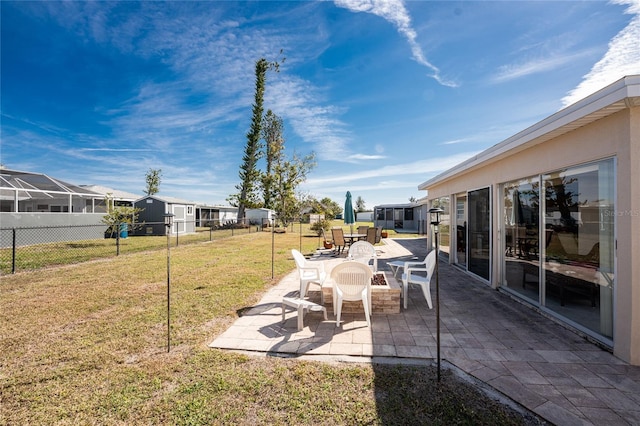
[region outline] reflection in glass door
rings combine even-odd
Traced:
[[[503,265],[504,277],[503,285],[536,303],[539,303],[539,288],[540,244],[539,232],[540,220],[540,191],[539,176],[503,184],[503,203],[504,207],[503,224],[503,235],[504,261]]]
[[[468,192],[468,225],[467,238],[468,270],[477,275],[488,280],[490,279],[490,239],[491,231],[490,226],[491,222],[490,209],[490,192],[489,187],[477,190]]]
[[[613,289],[615,280],[614,271],[614,160],[605,160],[598,162],[543,175],[545,198],[544,220],[548,239],[545,259],[543,265],[544,273],[545,307],[607,338],[613,337]]]
[[[502,261],[502,285],[517,295],[582,328],[589,333],[609,339],[613,339],[613,297],[615,281],[615,163],[612,158],[552,172],[547,174],[505,183],[502,187],[502,247],[504,251]],[[472,207],[469,201],[470,219]]]
[[[466,234],[467,223],[466,214],[467,198],[466,194],[460,194],[455,196],[456,204],[455,221],[456,229],[455,227],[456,243],[456,254],[455,263],[462,266],[466,269],[467,261],[466,249],[467,245],[467,232]]]

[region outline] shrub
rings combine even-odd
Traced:
[[[321,236],[323,229],[326,233],[330,228],[331,224],[331,222],[325,219],[321,219],[316,222],[310,225],[310,230],[315,231],[318,236]]]

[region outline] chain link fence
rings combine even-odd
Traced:
[[[0,275],[10,274],[26,270],[33,270],[51,266],[77,263],[92,260],[117,256],[120,254],[163,249],[167,247],[167,226],[163,223],[147,223],[121,224],[112,227],[104,224],[68,226],[0,228]],[[241,223],[232,220],[224,223],[209,222],[207,226],[199,226],[194,222],[181,222],[180,226],[174,226],[169,236],[171,246],[204,242],[257,232],[271,232],[269,219],[263,219],[259,222]],[[289,224],[294,233],[300,222]],[[195,232],[184,233],[184,229],[195,229]]]

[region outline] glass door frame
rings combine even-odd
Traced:
[[[455,213],[453,220],[455,224],[455,233],[456,237],[453,239],[454,243],[453,247],[450,246],[450,250],[455,254],[451,257],[451,263],[467,271],[468,258],[467,249],[468,244],[467,227],[466,225],[468,220],[467,216],[468,208],[468,196],[467,192],[460,192],[452,196]],[[464,236],[463,234],[465,248],[464,263],[460,262],[458,255],[458,246],[459,240],[457,236],[458,235],[458,201],[464,197],[464,211],[463,220],[465,224],[464,229]],[[452,233],[450,229],[450,236]]]
[[[452,239],[455,243],[450,246],[451,253],[455,252],[455,256],[450,256],[450,262],[465,271],[472,274],[479,279],[491,283],[493,272],[493,266],[492,268],[494,254],[493,249],[494,245],[493,238],[494,221],[493,220],[493,185],[488,185],[453,194],[451,197],[452,201],[450,204],[451,211],[455,208],[455,216],[451,213],[452,218],[451,223],[455,220],[456,228],[456,235],[457,237],[458,218],[458,201],[464,197],[464,224],[465,263],[460,263],[458,256],[458,238]],[[488,238],[489,247],[488,250],[489,259],[488,260],[489,264],[488,279],[469,270],[470,257],[469,230],[469,193],[481,190],[488,190],[488,221],[489,225]]]

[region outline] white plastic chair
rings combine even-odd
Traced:
[[[306,297],[308,290],[309,284],[315,284],[320,286],[321,304],[324,304],[322,289],[322,285],[326,278],[326,271],[325,273],[323,262],[308,262],[305,258],[298,250],[293,249],[291,252],[296,263],[300,279],[300,290],[299,297],[302,298]]]
[[[430,292],[430,281],[434,271],[436,263],[436,251],[432,250],[426,257],[424,262],[419,263],[413,262],[405,262],[404,268],[404,272],[402,276],[402,290],[404,302],[404,308],[407,309],[408,291],[408,284],[410,283],[419,285],[430,309],[432,308],[432,302]],[[417,272],[426,273],[426,276],[414,274]]]
[[[376,250],[373,245],[366,241],[358,241],[350,246],[348,253],[348,259],[357,261],[364,264],[369,265],[370,260],[373,260],[373,264],[369,266],[371,266],[373,272],[377,272],[377,266],[378,262]]]
[[[331,277],[334,282],[333,293],[333,299],[334,313],[336,316],[336,327],[340,326],[340,321],[343,301],[357,301],[361,300],[363,304],[367,324],[370,328],[371,324],[370,316],[371,314],[371,282],[373,274],[369,266],[359,262],[347,261],[346,262],[336,265],[331,272]]]

